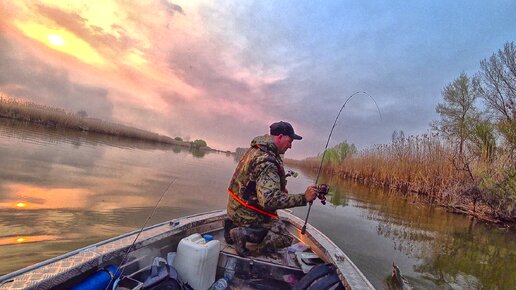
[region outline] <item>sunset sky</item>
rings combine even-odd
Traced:
[[[119,122],[173,137],[178,136],[192,140],[202,138],[213,148],[228,150],[247,146],[253,137],[267,132],[270,123],[281,120],[289,121],[304,139],[295,142],[286,157],[299,158],[315,155],[322,151],[334,118],[346,98],[356,91],[365,91],[376,99],[382,114],[381,120],[373,103],[366,95],[358,95],[349,102],[335,130],[331,145],[346,140],[361,148],[390,141],[393,130],[402,130],[407,134],[423,134],[429,129],[429,123],[436,118],[435,107],[441,99],[440,90],[461,73],[473,74],[478,71],[480,61],[491,56],[507,42],[516,41],[516,1],[183,1],[104,1],[2,1],[0,8],[0,93],[75,112],[84,109],[89,116]]]

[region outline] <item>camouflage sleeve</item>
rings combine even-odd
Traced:
[[[289,208],[299,206],[306,205],[306,200],[303,194],[291,194],[281,191],[280,178],[276,165],[270,162],[265,162],[258,165],[255,172],[258,174],[256,181],[256,190],[259,204],[265,209],[269,211],[274,211],[278,209]]]

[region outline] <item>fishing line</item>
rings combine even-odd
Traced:
[[[348,101],[353,97],[358,94],[364,94],[372,99],[372,100],[376,106],[381,120],[382,118],[381,113],[376,101],[375,100],[372,96],[367,93],[363,91],[357,91],[348,97],[340,109],[335,119],[332,127],[328,136],[321,160],[317,175],[315,182],[316,186],[318,183],[319,179],[322,169],[324,160],[329,143],[330,140],[334,129],[341,113],[345,107]],[[306,227],[313,202],[309,202],[309,206],[303,227],[301,233],[304,235],[306,232]]]
[[[106,290],[107,290],[109,286],[115,277],[119,275],[119,277],[121,277],[123,273],[123,269],[120,270],[120,268],[126,261],[128,257],[128,256],[140,235],[143,231],[148,222],[149,222],[155,213],[157,209],[159,204],[171,186],[175,181],[175,179],[173,178],[161,195],[159,199],[153,209],[152,213],[149,215],[136,236],[131,245],[127,250],[121,262],[118,266],[117,269],[119,269],[111,278],[105,289]]]

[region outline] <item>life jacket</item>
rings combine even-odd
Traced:
[[[268,209],[261,206],[258,201],[256,186],[256,180],[252,179],[254,169],[259,165],[266,162],[270,162],[275,165],[280,179],[280,187],[282,191],[286,191],[286,179],[284,169],[278,156],[268,150],[267,146],[264,146],[260,144],[256,144],[246,151],[246,152],[240,161],[231,180],[228,192],[232,198],[245,207],[259,213],[272,218],[278,218],[278,217],[274,209]],[[239,192],[233,192],[231,188],[237,186],[238,186],[237,179],[244,178],[248,180],[243,180],[246,185],[242,187],[239,187]]]

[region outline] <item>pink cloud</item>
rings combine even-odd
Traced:
[[[10,10],[11,19],[5,22],[11,32],[7,37],[12,41],[34,48],[24,52],[46,64],[66,71],[68,81],[81,85],[101,88],[107,92],[106,96],[112,105],[112,119],[169,135],[186,134],[203,138],[214,144],[222,144],[227,141],[227,136],[236,132],[231,124],[246,124],[254,128],[267,128],[268,124],[276,119],[267,106],[267,96],[264,88],[285,77],[283,72],[260,70],[242,65],[236,56],[240,47],[221,38],[207,30],[195,6],[190,5],[184,8],[168,1],[162,2],[113,4],[120,10],[113,11],[112,18],[105,24],[89,17],[80,7],[69,9],[44,4],[25,5],[22,13]],[[43,25],[53,26],[65,29],[87,43],[107,61],[108,65],[92,65],[53,49],[47,45],[20,34],[12,24],[13,20],[24,21],[28,19],[34,19]],[[211,132],[205,128],[205,124],[217,124],[217,133]],[[96,111],[88,112],[93,117]],[[23,86],[23,80],[18,85]]]

